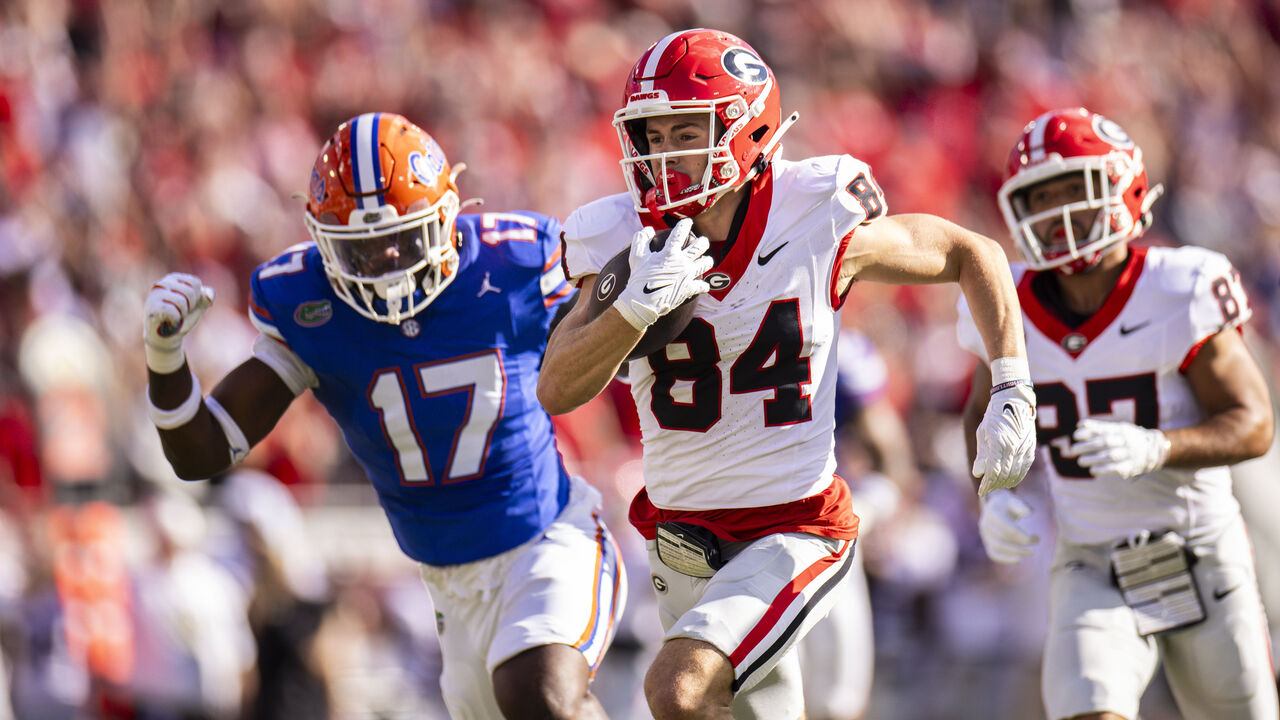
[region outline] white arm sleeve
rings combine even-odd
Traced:
[[[287,345],[263,333],[257,337],[253,346],[253,356],[275,371],[296,397],[304,390],[318,386],[318,379],[313,370],[295,353]]]

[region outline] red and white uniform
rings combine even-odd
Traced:
[[[1197,247],[1167,248],[1133,248],[1130,261],[1102,308],[1078,329],[1067,328],[1031,291],[1035,273],[1019,263],[1012,264],[1023,312],[1028,355],[1037,396],[1040,461],[1048,472],[1061,538],[1075,544],[1107,543],[1144,529],[1171,528],[1189,539],[1219,531],[1240,515],[1227,468],[1166,468],[1134,479],[1116,480],[1095,479],[1074,461],[1062,455],[1080,418],[1095,417],[1132,422],[1141,426],[1169,430],[1198,424],[1204,417],[1183,374],[1204,341],[1222,330],[1240,327],[1252,314],[1237,273],[1223,255]],[[962,298],[958,336],[963,347],[983,358],[985,349]]]
[[[794,162],[777,161],[754,182],[737,239],[706,277],[713,290],[699,297],[695,317],[677,340],[660,352],[630,363],[629,372],[642,430],[646,487],[631,504],[631,521],[648,541],[651,573],[666,636],[702,640],[721,650],[734,668],[735,718],[797,717],[804,711],[798,656],[789,650],[826,614],[851,568],[857,525],[847,484],[836,480],[833,433],[836,380],[835,347],[842,301],[835,286],[843,250],[857,239],[856,227],[883,214],[884,202],[866,165],[848,156],[829,156]],[[641,225],[630,196],[620,193],[576,210],[564,225],[566,271],[572,279],[594,274],[629,244]],[[728,562],[710,578],[689,577],[666,566],[654,551],[655,524],[675,520],[708,528],[721,539]]]
[[[1048,717],[1063,718],[1104,711],[1135,718],[1142,694],[1161,663],[1184,717],[1199,720],[1253,720],[1277,717],[1278,705],[1264,616],[1249,542],[1226,466],[1195,469],[1166,468],[1127,480],[1097,479],[1061,453],[1081,417],[1103,417],[1166,430],[1196,425],[1204,416],[1184,375],[1205,341],[1220,332],[1236,330],[1252,315],[1237,274],[1223,255],[1196,247],[1132,249],[1128,264],[1101,309],[1076,329],[1067,328],[1043,303],[1033,288],[1038,274],[1015,264],[1032,377],[1037,395],[1039,458],[1049,477],[1059,534],[1050,576],[1049,630],[1044,649],[1042,687]],[[1113,579],[1109,551],[1117,542],[1140,532],[1168,530],[1182,534],[1194,559],[1191,569],[1207,617],[1199,623],[1165,633],[1142,636]],[[982,358],[983,348],[966,306],[960,304],[960,343]]]
[[[771,507],[768,519],[748,513],[722,514],[714,522],[724,537],[739,540],[760,535],[771,526],[805,526],[809,531],[840,538],[856,537],[856,521],[847,510],[847,491],[832,486],[835,463],[833,438],[836,361],[833,351],[842,301],[834,285],[846,244],[857,241],[856,227],[883,212],[883,202],[865,164],[848,156],[826,156],[798,162],[777,161],[753,186],[742,230],[726,256],[706,277],[714,289],[699,299],[695,318],[680,338],[661,353],[631,363],[629,373],[642,429],[647,497],[638,500],[663,511],[694,512]],[[621,194],[600,199],[576,211],[565,224],[566,266],[571,279],[597,273],[609,259],[627,246],[641,226],[629,195]],[[633,506],[634,521],[648,509]],[[839,505],[848,517],[835,517]]]

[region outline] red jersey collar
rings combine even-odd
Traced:
[[[773,168],[771,164],[751,185],[746,214],[733,245],[726,256],[705,277],[712,285],[711,295],[722,302],[745,272],[755,256],[757,248],[765,230],[771,207],[773,192]]]
[[[1073,358],[1077,357],[1117,318],[1131,296],[1144,267],[1148,247],[1131,247],[1129,260],[1103,305],[1087,321],[1077,328],[1069,328],[1049,309],[1043,305],[1032,289],[1032,281],[1042,273],[1029,270],[1025,272],[1018,286],[1018,294],[1022,309],[1028,319],[1040,332],[1063,348]]]

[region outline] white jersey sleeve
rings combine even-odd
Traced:
[[[629,247],[632,238],[642,227],[629,193],[619,193],[593,201],[576,209],[564,223],[563,236],[566,267],[570,282],[575,282],[585,276],[595,274],[622,249]]]
[[[887,204],[882,191],[873,178],[869,165],[848,155],[835,156],[836,191],[833,195],[832,216],[838,226],[845,217],[851,224],[850,230],[884,216],[887,211]],[[843,237],[848,231],[838,233],[838,237]],[[827,158],[814,158],[819,161]]]
[[[1219,253],[1202,248],[1187,246],[1170,253],[1170,272],[1161,276],[1178,286],[1168,288],[1171,292],[1190,295],[1186,307],[1188,322],[1170,326],[1188,333],[1173,340],[1186,354],[1180,369],[1185,371],[1196,350],[1209,338],[1224,330],[1240,327],[1251,318],[1252,312],[1239,274],[1226,257]]]

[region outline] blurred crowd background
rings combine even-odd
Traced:
[[[316,151],[340,121],[369,110],[401,112],[436,136],[454,164],[467,163],[459,187],[494,210],[534,209],[563,218],[580,204],[623,187],[611,118],[633,60],[672,29],[705,26],[733,31],[757,48],[779,77],[784,109],[801,113],[784,146],[788,158],[847,152],[870,163],[894,212],[935,212],[1009,244],[994,199],[1008,151],[1023,124],[1045,109],[1083,104],[1121,123],[1142,147],[1152,181],[1166,184],[1149,242],[1201,245],[1227,254],[1243,274],[1255,315],[1246,337],[1271,379],[1280,375],[1280,8],[1267,0],[265,0],[8,0],[0,4],[0,718],[441,718],[434,614],[412,564],[396,549],[366,482],[323,410],[305,395],[241,470],[209,482],[181,483],[167,467],[145,409],[140,309],[151,282],[170,271],[193,272],[218,291],[218,301],[186,343],[194,370],[207,388],[247,355],[255,332],[246,320],[247,281],[253,266],[306,239],[301,199]],[[875,609],[876,673],[869,718],[1036,718],[1050,526],[1038,556],[1014,569],[991,566],[979,545],[958,417],[974,362],[954,342],[955,289],[857,285],[843,321],[873,340],[885,360],[884,398],[904,422],[915,452],[894,462],[903,501],[861,541]],[[625,625],[594,687],[616,718],[645,718],[639,680],[659,635],[638,537],[624,521],[626,504],[641,481],[625,392],[610,392],[559,422],[566,461],[604,491],[614,530],[630,550],[633,595]],[[1276,520],[1250,518],[1264,583],[1276,597]],[[1240,492],[1267,493],[1280,475],[1274,453],[1239,473]],[[1177,718],[1157,685],[1144,706],[1144,718]]]

